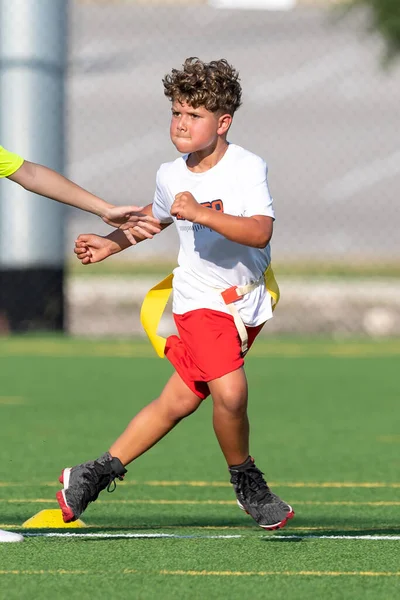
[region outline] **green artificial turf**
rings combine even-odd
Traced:
[[[304,258],[295,262],[283,261],[285,262],[274,261],[274,271],[277,276],[312,278],[328,277],[344,279],[371,278],[398,279],[400,272],[399,260],[388,261],[379,257],[375,260],[359,261],[346,256],[346,261],[330,262]],[[136,262],[131,259],[125,260],[119,256],[103,262],[87,266],[81,264],[75,257],[69,260],[67,264],[67,274],[72,277],[121,276],[157,276],[164,277],[176,267],[176,261],[167,261],[159,260],[155,261],[147,260]]]
[[[82,517],[86,529],[42,530],[21,528],[23,522],[41,510],[54,508],[60,469],[101,455],[139,409],[156,396],[173,370],[167,361],[154,358],[146,341],[93,341],[59,337],[22,337],[0,338],[0,527],[22,532],[27,537],[22,544],[0,544],[0,598],[87,598],[190,599],[194,598],[355,599],[396,599],[400,583],[399,546],[399,396],[398,371],[400,348],[399,340],[333,342],[320,340],[259,340],[246,361],[250,388],[251,451],[274,490],[292,505],[297,514],[285,529],[267,534],[236,506],[226,467],[212,430],[210,400],[146,454],[129,466],[126,481],[118,484],[114,494],[103,493]],[[78,532],[84,537],[42,537],[38,534]],[[116,535],[161,535],[165,537],[112,537]]]

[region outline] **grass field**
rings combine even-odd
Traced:
[[[350,260],[336,262],[319,261],[303,259],[294,263],[274,261],[274,269],[275,273],[285,277],[316,278],[336,278],[343,279],[376,278],[388,280],[398,279],[400,275],[400,265],[398,260],[386,261],[381,259],[364,261]],[[91,265],[89,269],[74,258],[69,260],[67,264],[67,273],[73,277],[88,276],[92,277],[112,275],[121,276],[146,276],[153,275],[164,277],[176,267],[176,261],[163,261],[160,257],[155,261],[150,260],[137,262],[122,259],[119,254],[116,260],[103,262]]]
[[[130,419],[145,404],[155,397],[172,370],[167,362],[154,358],[147,342],[73,340],[50,337],[0,339],[0,527],[21,531],[27,537],[22,544],[0,544],[0,599],[49,598],[220,599],[390,599],[399,598],[400,580],[399,376],[400,340],[370,341],[260,340],[246,361],[250,386],[251,450],[274,490],[293,505],[297,515],[283,531],[266,533],[236,507],[224,462],[211,428],[211,401],[206,401],[200,409],[148,453],[129,466],[127,477],[112,495],[104,492],[82,517],[87,527],[79,530],[19,529],[24,521],[41,510],[54,507],[60,469],[101,455]],[[82,537],[64,537],[74,531]]]

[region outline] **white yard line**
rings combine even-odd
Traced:
[[[357,540],[380,541],[388,540],[393,541],[400,541],[400,535],[368,535],[370,534],[362,535],[325,535],[306,534],[302,535],[274,535],[272,539],[294,539],[298,540],[303,539],[316,539],[339,540]]]
[[[103,533],[87,533],[81,532],[77,533],[67,532],[31,532],[22,534],[26,537],[66,537],[89,538],[120,539],[129,538],[136,538],[140,539],[145,538],[162,538],[185,539],[197,538],[212,539],[225,539],[240,538],[244,536],[240,535],[187,535],[158,533],[123,533],[119,534],[109,533],[111,534]]]
[[[173,539],[235,539],[248,537],[243,535],[212,535],[190,534],[186,535],[176,534],[154,533],[123,533],[119,534],[109,533],[89,533],[81,532],[77,533],[73,532],[32,532],[26,533],[22,532],[24,537],[78,538],[124,539],[162,538]],[[273,540],[308,540],[356,540],[379,541],[400,541],[400,535],[317,535],[313,534],[295,535],[283,535],[271,533],[267,538]]]

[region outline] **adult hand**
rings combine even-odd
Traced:
[[[102,217],[103,221],[110,225],[122,229],[124,233],[132,245],[136,245],[137,241],[133,236],[132,231],[147,239],[152,239],[154,235],[161,232],[160,221],[149,215],[142,212],[144,207],[132,206],[111,206]]]

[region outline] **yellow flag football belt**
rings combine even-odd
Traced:
[[[159,324],[172,291],[173,274],[172,273],[149,290],[144,299],[141,309],[140,319],[143,327],[158,356],[162,359],[165,355],[166,338],[157,334]],[[272,307],[273,311],[277,305],[280,297],[280,291],[271,266],[270,264],[264,274],[260,279],[255,282],[242,286],[233,286],[225,290],[218,290],[229,310],[233,318],[241,340],[241,349],[243,354],[247,353],[248,345],[248,341],[247,330],[234,303],[245,295],[249,293],[265,282],[265,286],[271,297]]]

